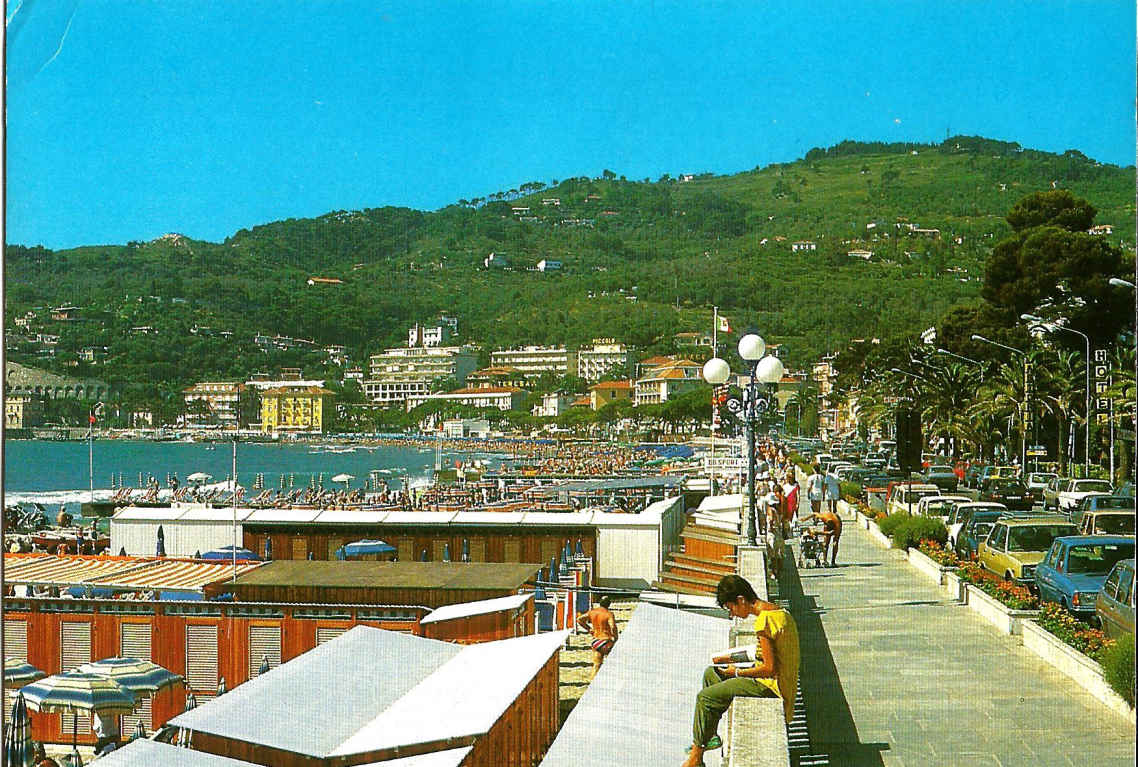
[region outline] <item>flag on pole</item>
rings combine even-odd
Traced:
[[[721,332],[731,332],[728,319],[722,315],[718,315],[718,330]]]

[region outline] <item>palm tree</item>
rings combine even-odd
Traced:
[[[997,369],[994,374],[987,378],[979,390],[979,395],[968,411],[969,415],[976,418],[990,418],[998,422],[1006,442],[1014,434],[1022,435],[1024,431],[1023,415],[1025,410],[1024,406],[1026,397],[1022,367],[1014,363],[1003,363]]]
[[[1039,380],[1040,398],[1046,408],[1056,418],[1058,425],[1058,442],[1061,474],[1065,470],[1068,457],[1064,449],[1065,441],[1064,434],[1084,420],[1075,414],[1075,406],[1084,401],[1085,394],[1084,389],[1085,373],[1084,364],[1079,355],[1071,351],[1059,349],[1054,356],[1048,355],[1045,359],[1045,364],[1036,369],[1040,371]]]
[[[921,412],[922,420],[931,435],[949,438],[953,445],[953,458],[959,458],[961,454],[961,444],[965,442],[978,442],[969,411],[975,401],[975,394],[979,385],[979,373],[977,368],[953,362],[940,366],[928,366],[925,371],[925,382],[922,388],[924,396]]]

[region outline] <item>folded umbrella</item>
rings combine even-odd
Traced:
[[[140,739],[146,739],[146,734],[145,727],[141,719],[137,719],[131,740]]]
[[[30,767],[33,763],[34,758],[31,743],[31,725],[23,695],[17,694],[11,713],[11,717],[5,736],[5,750],[6,756],[5,767]]]

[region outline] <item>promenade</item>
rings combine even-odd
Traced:
[[[939,589],[870,538],[868,532],[849,521],[845,524],[836,568],[789,570],[780,597],[788,599],[799,627],[803,661],[801,679],[813,754],[828,754],[833,767],[927,767],[953,765],[976,767],[1105,767],[1134,764],[1135,734],[1132,725],[1018,644],[1018,638],[1003,636],[964,606],[946,599]]]

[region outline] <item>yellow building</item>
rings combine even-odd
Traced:
[[[331,414],[333,392],[318,386],[284,387],[267,389],[261,393],[261,411],[262,433],[289,432],[321,433]]]
[[[632,400],[633,382],[629,380],[618,380],[602,382],[589,387],[589,403],[592,410],[597,411],[606,405],[619,400]]]
[[[43,406],[39,400],[26,396],[10,396],[5,399],[5,429],[25,429],[40,425],[43,421]]]

